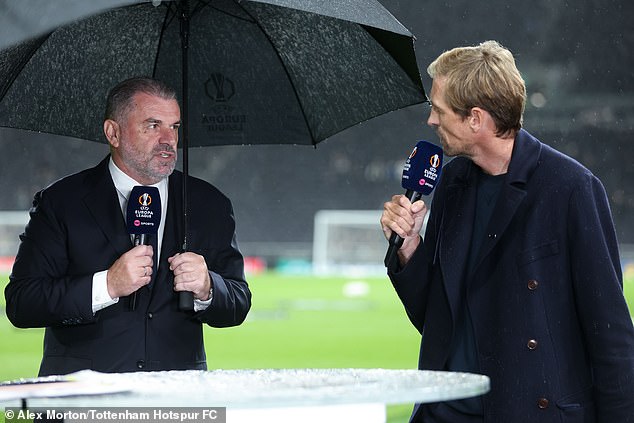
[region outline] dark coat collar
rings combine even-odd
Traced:
[[[513,185],[519,187],[524,187],[537,167],[539,163],[542,147],[542,143],[522,128],[515,138],[511,160],[509,166],[507,179],[506,180],[507,184]]]

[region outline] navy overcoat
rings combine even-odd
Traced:
[[[516,137],[511,161],[476,262],[473,281],[467,288],[466,304],[471,314],[480,372],[490,377],[491,391],[483,397],[485,422],[634,422],[634,330],[622,290],[622,276],[616,236],[605,190],[599,180],[586,168],[521,130]],[[434,196],[423,242],[405,267],[389,275],[411,321],[422,335],[419,369],[445,370],[460,303],[459,287],[464,275],[474,218],[476,194],[476,167],[470,160],[458,157],[447,164]],[[413,421],[417,421],[420,407],[416,407]]]

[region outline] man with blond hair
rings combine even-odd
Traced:
[[[385,206],[380,225],[388,238],[394,231],[405,240],[398,252],[399,263],[387,271],[411,321],[422,335],[419,363],[421,369],[460,371],[489,375],[491,390],[482,397],[415,406],[411,422],[541,422],[634,422],[634,330],[622,289],[622,275],[616,236],[606,193],[600,181],[587,168],[536,139],[521,127],[527,90],[510,51],[493,40],[476,46],[456,48],[441,54],[427,69],[433,80],[428,124],[436,130],[445,154],[457,157],[446,165],[431,205],[431,212],[423,240],[419,235],[428,206],[421,200],[411,203],[404,195],[395,195]]]

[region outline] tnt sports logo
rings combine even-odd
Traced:
[[[140,196],[139,195],[138,201],[140,205],[148,207],[152,202],[152,199],[150,195],[151,194],[145,193]]]
[[[440,165],[440,158],[438,154],[434,154],[434,155],[430,157],[430,165],[434,168],[438,168]]]

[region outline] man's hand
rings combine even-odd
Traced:
[[[209,299],[211,284],[211,280],[205,260],[203,256],[190,252],[186,252],[177,254],[167,259],[174,276],[174,291],[189,291],[193,293],[195,299],[205,301]]]
[[[131,294],[140,288],[150,283],[151,279],[153,262],[153,250],[151,246],[145,245],[138,245],[127,252],[117,259],[108,270],[107,275],[107,286],[109,295],[113,298],[123,297]]]
[[[384,203],[384,210],[380,220],[384,235],[388,241],[394,231],[404,240],[403,244],[398,253],[401,264],[407,263],[420,243],[420,239],[419,235],[427,212],[427,206],[421,199],[412,204],[406,196],[402,195],[394,195],[390,202]]]

